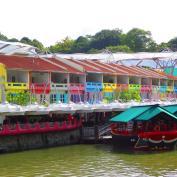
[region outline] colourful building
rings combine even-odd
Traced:
[[[105,63],[94,60],[88,60],[62,59],[57,57],[47,58],[37,57],[15,56],[0,55],[0,64],[1,95],[5,94],[8,101],[16,103],[18,99],[23,103],[24,99],[28,98],[27,102],[31,102],[33,97],[38,103],[50,103],[59,102],[68,103],[69,101],[76,102],[82,102],[97,103],[101,101],[110,102],[121,99],[125,100],[138,99],[136,100],[145,99],[159,99],[163,100],[176,98],[177,90],[177,77],[168,75],[164,73],[149,69],[134,66],[130,67],[114,63]]]

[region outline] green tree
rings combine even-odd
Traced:
[[[30,39],[27,37],[23,37],[20,41],[20,42],[25,44],[32,45],[32,43],[31,39]]]
[[[7,40],[10,42],[19,42],[18,39],[14,38],[12,38]]]
[[[129,31],[126,35],[126,37],[125,42],[127,46],[129,46],[132,51],[136,52],[140,52],[147,51],[151,45],[153,41],[151,36],[151,32],[150,31],[146,31],[142,29],[134,28],[133,29]]]
[[[163,42],[158,45],[157,46],[157,51],[160,51],[158,52],[169,50],[169,44],[164,42]]]
[[[121,45],[117,46],[109,46],[105,48],[112,52],[124,52],[128,53],[132,52],[130,48],[128,46],[124,45]]]
[[[42,51],[44,50],[44,47],[42,43],[36,39],[34,39],[32,40],[27,37],[23,37],[20,41],[21,42],[35,47]]]
[[[74,42],[72,50],[74,52],[87,52],[90,46],[90,39],[87,37],[81,36],[77,38]]]
[[[74,46],[74,40],[73,40],[68,37],[66,37],[66,38],[61,41],[62,42],[58,42],[54,45],[49,47],[49,51],[55,53],[61,52],[64,53],[71,53]]]
[[[5,41],[9,40],[8,39],[6,36],[1,33],[0,34],[0,40]]]
[[[177,51],[177,37],[176,37],[172,39],[168,42],[168,44],[169,48],[174,51]]]
[[[91,48],[100,49],[98,50],[106,48],[108,46],[115,46],[120,45],[122,31],[120,29],[117,29],[113,30],[103,30],[97,33],[93,36],[92,37],[90,46]]]
[[[36,46],[39,50],[43,51],[44,49],[44,47],[42,43],[36,39],[34,39],[32,40],[32,44],[35,48]]]

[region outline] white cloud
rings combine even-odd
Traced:
[[[173,37],[177,36],[177,25],[175,19],[176,15],[175,13],[177,2],[176,0],[12,0],[0,0],[0,31],[10,37],[20,38],[24,36],[27,36],[31,38],[36,38],[43,42],[46,46],[52,44],[59,40],[60,40],[67,36],[74,38],[78,37],[79,35],[92,34],[102,29],[107,29],[120,28],[126,32],[134,27],[142,28],[151,31],[154,38],[157,42],[166,41]]]

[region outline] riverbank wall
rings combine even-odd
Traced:
[[[0,151],[1,153],[6,152],[11,152],[27,150],[34,149],[51,147],[58,146],[66,145],[77,144],[80,142],[81,136],[80,129],[76,129],[74,130],[58,132],[54,132],[35,134],[27,134],[12,136],[1,136],[0,139]]]

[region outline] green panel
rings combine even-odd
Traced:
[[[173,74],[172,72],[172,68],[166,68],[164,71],[165,73],[170,75],[177,76],[177,68],[174,68],[173,70]]]
[[[167,106],[164,106],[163,108],[171,113],[173,113],[173,114],[177,112],[177,105],[171,105]]]
[[[136,107],[132,107],[123,112],[118,115],[117,115],[110,120],[110,121],[115,122],[127,122],[138,117],[139,115],[148,110],[153,107],[151,106],[138,106]]]
[[[164,109],[160,107],[152,107],[152,108],[146,111],[137,117],[136,120],[146,121],[151,119],[161,113],[164,113],[175,119],[177,119],[177,117],[171,113]]]

